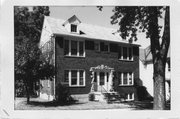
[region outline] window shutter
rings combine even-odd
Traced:
[[[118,45],[113,43],[110,43],[110,52],[117,52],[118,50]]]
[[[55,38],[56,40],[57,45],[61,48],[63,48],[63,37],[57,37]]]
[[[85,41],[85,49],[90,50],[94,50],[94,41]]]

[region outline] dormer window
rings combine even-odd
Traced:
[[[71,24],[71,32],[77,32],[77,25]]]

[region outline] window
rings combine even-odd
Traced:
[[[78,80],[77,74],[77,70],[72,70],[71,73],[71,86],[76,85],[78,84],[77,78]]]
[[[64,78],[65,76],[65,81],[68,82],[69,82],[69,86],[73,87],[74,86],[85,86],[85,71],[83,70],[65,70],[65,74]]]
[[[96,51],[100,51],[100,46],[99,42],[95,42],[95,49]]]
[[[71,24],[71,32],[77,32],[77,25]]]
[[[118,58],[121,60],[127,60],[132,61],[133,59],[133,52],[132,47],[125,47],[119,46],[118,49]]]
[[[65,56],[69,56],[84,57],[85,55],[85,48],[84,43],[85,45],[84,41],[80,41],[70,40],[65,40],[64,45],[64,54]]]
[[[134,100],[134,93],[127,93],[129,94],[125,94],[125,99],[126,101],[130,101]]]
[[[101,51],[105,51],[108,52],[109,50],[109,44],[107,43],[101,42],[100,45],[100,49]]]
[[[123,72],[125,73],[121,72],[118,72],[119,86],[126,86],[133,85],[133,79],[134,81],[133,77],[133,73],[131,72]]]

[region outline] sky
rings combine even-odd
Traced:
[[[100,12],[96,6],[90,6],[86,7],[82,6],[60,6],[54,7],[56,6],[50,6],[50,16],[52,17],[66,20],[72,16],[75,15],[79,18],[81,22],[94,25],[102,26],[104,27],[117,29],[120,27],[117,24],[113,25],[110,23],[111,19],[110,17],[114,14],[113,13],[112,11],[114,7],[111,6],[107,7],[103,7],[102,12],[101,10]],[[146,38],[146,37],[145,33],[138,33],[137,38],[138,36],[138,40],[136,42],[141,45],[141,48],[145,48],[149,46],[150,44],[150,40]]]
[[[104,7],[102,11],[99,11],[97,7],[95,6],[91,6],[87,7],[79,6],[73,7],[75,6],[70,7],[72,6],[64,7],[65,6],[61,7],[53,7],[55,6],[51,7],[50,5],[50,16],[55,17],[53,18],[58,18],[66,20],[67,19],[74,15],[76,15],[81,21],[81,22],[95,25],[102,26],[110,28],[113,28],[118,29],[118,25],[111,25],[110,21],[112,20],[110,18],[113,14],[112,9],[114,8],[112,7]]]

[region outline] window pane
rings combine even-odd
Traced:
[[[123,83],[126,84],[127,84],[127,73],[124,73],[123,78]]]
[[[127,59],[127,47],[123,47],[123,59]]]
[[[131,86],[132,82],[132,73],[129,73],[129,83]]]
[[[64,55],[68,55],[69,53],[69,40],[65,40],[64,49]]]
[[[64,72],[64,82],[69,82],[69,72],[70,71],[66,70]]]
[[[83,56],[84,52],[84,42],[80,41],[79,42],[79,55],[82,56]]]
[[[84,72],[85,71],[81,70],[79,72],[79,77],[80,77],[79,81],[79,85],[84,85],[84,74],[83,76]]]
[[[71,32],[77,32],[77,25],[71,24]]]
[[[77,78],[71,78],[71,85],[77,85]]]
[[[129,60],[132,60],[132,48],[129,48]]]
[[[77,55],[77,41],[71,41],[71,55]]]
[[[71,73],[71,77],[76,77],[77,79],[77,71],[76,70],[72,70]]]
[[[77,85],[77,71],[76,70],[72,70],[71,73],[71,85]]]
[[[122,54],[121,53],[121,47],[119,45],[118,50],[118,59],[121,59]]]
[[[129,95],[129,99],[133,99],[133,94],[131,92]]]

